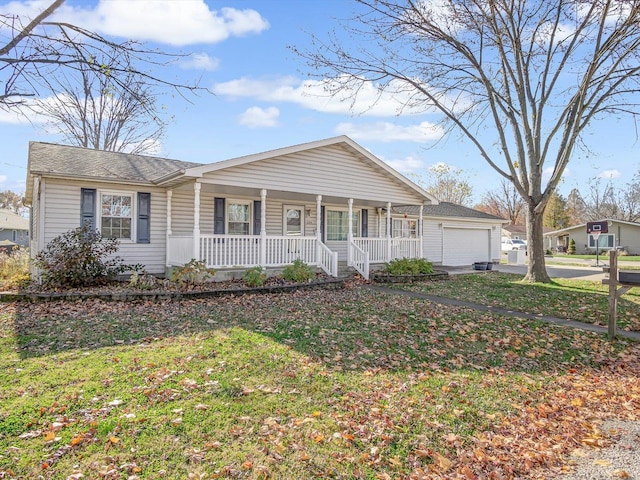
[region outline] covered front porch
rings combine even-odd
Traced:
[[[192,259],[201,260],[211,269],[242,269],[254,267],[275,268],[285,266],[298,259],[333,276],[338,276],[338,261],[344,261],[367,279],[372,265],[385,263],[398,258],[421,258],[423,250],[422,206],[418,206],[420,214],[409,219],[406,214],[394,220],[391,207],[398,208],[397,203],[360,199],[245,188],[228,188],[196,181],[192,184],[167,191],[167,248],[166,267],[183,265]],[[402,229],[403,222],[411,227]]]

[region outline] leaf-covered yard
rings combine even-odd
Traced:
[[[557,317],[601,325],[608,325],[608,286],[591,281],[556,278],[549,284],[537,284],[521,283],[522,275],[492,272],[473,275],[452,275],[447,282],[426,282],[396,286],[398,288],[488,305],[530,313]],[[621,297],[618,303],[618,326],[624,330],[640,331],[640,287],[634,287]]]
[[[637,420],[640,413],[639,347],[624,340],[611,344],[596,334],[427,302],[354,287],[339,291],[318,291],[186,301],[110,303],[100,301],[0,304],[0,478],[199,478],[536,478],[563,471],[574,454],[607,442],[607,434],[599,430],[600,420],[611,416]]]

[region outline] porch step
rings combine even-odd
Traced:
[[[358,272],[352,267],[347,265],[346,262],[339,262],[338,265],[338,278],[342,278],[354,276]]]

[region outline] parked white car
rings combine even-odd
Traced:
[[[525,241],[518,239],[503,239],[501,245],[501,249],[503,252],[515,250],[527,250],[527,245]]]

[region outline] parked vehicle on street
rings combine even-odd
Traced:
[[[527,250],[527,245],[525,241],[518,239],[503,239],[501,245],[501,249],[503,252],[515,250]]]

